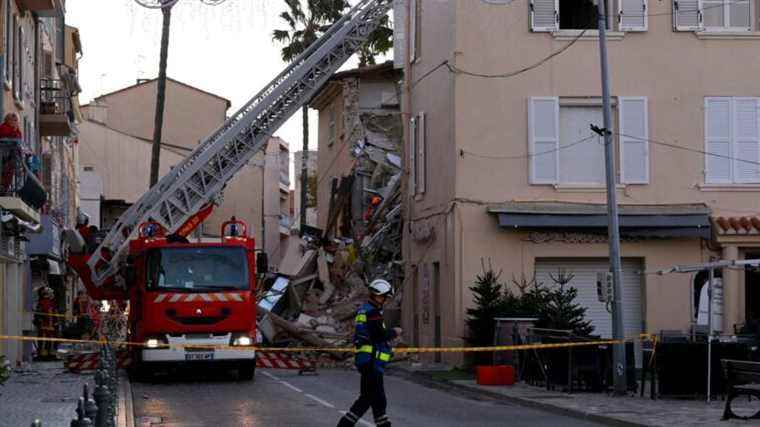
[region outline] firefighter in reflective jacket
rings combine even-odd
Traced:
[[[338,427],[346,427],[353,426],[371,406],[373,412],[375,424],[379,427],[392,426],[386,414],[387,403],[384,389],[383,376],[385,365],[391,360],[392,352],[390,341],[402,333],[400,328],[386,329],[383,317],[382,307],[393,294],[392,286],[386,280],[378,279],[372,282],[369,287],[370,296],[369,301],[360,307],[357,313],[355,324],[354,342],[356,351],[355,358],[355,364],[361,375],[361,382],[360,395],[345,415],[340,419]]]

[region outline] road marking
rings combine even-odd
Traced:
[[[281,381],[277,377],[267,372],[263,371],[261,371],[262,374],[276,381]]]
[[[304,391],[294,386],[289,383],[284,381],[280,381],[281,384],[289,388],[294,391],[301,393]]]
[[[374,427],[374,424],[371,423],[365,420],[360,418],[357,422],[360,424],[370,427]],[[346,415],[347,413],[347,411],[341,411],[343,410],[337,412],[341,413],[339,414]]]
[[[324,406],[335,409],[335,406],[330,403],[323,400],[313,395],[309,394],[305,394],[305,396],[323,405]]]

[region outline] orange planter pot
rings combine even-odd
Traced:
[[[515,377],[514,368],[509,365],[499,365],[493,366],[487,365],[489,366],[476,366],[476,376],[477,384],[482,385],[512,385],[515,381]]]

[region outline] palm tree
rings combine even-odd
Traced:
[[[288,29],[274,30],[272,39],[284,45],[281,51],[282,59],[287,62],[291,62],[314,42],[335,22],[341,18],[343,14],[350,6],[347,0],[306,0],[305,10],[301,0],[284,0],[288,9],[280,14],[281,19],[288,25]],[[392,38],[393,32],[389,25],[389,20],[387,15],[382,21],[380,27],[371,34],[359,53],[360,66],[375,64],[375,56],[389,51],[393,47]],[[306,205],[308,145],[308,105],[303,105],[302,110],[303,136],[303,152],[301,170],[301,204],[300,223],[305,225]]]
[[[344,10],[349,6],[346,0],[307,0],[305,10],[300,0],[284,0],[288,9],[280,14],[281,19],[287,23],[288,29],[277,30],[273,31],[273,40],[284,44],[281,53],[282,59],[287,62],[291,62],[321,36],[326,29],[328,25],[340,19]],[[307,174],[309,132],[308,115],[308,104],[302,106],[303,142],[301,168],[301,190],[300,223],[302,227],[306,224]]]
[[[157,96],[154,121],[154,133],[152,149],[149,187],[153,187],[157,183],[160,163],[160,152],[164,114],[166,83],[166,74],[171,14],[171,9],[176,2],[172,3],[172,0],[161,0],[161,10],[163,14],[162,33],[159,67],[159,74],[157,84]]]

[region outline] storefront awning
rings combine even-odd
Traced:
[[[497,216],[499,226],[511,229],[540,230],[566,230],[591,233],[606,233],[607,225],[607,205],[599,204],[553,202],[509,202],[504,204],[489,206],[488,212]],[[619,212],[621,235],[632,237],[650,237],[661,238],[684,237],[697,237],[710,238],[711,226],[709,218],[710,209],[704,204],[689,204],[687,205],[619,205]]]

